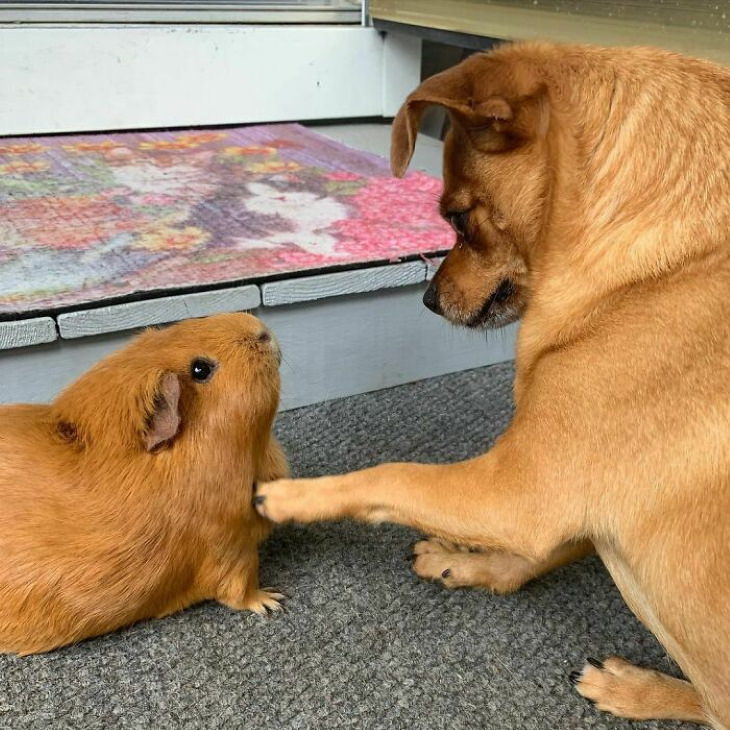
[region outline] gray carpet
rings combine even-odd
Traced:
[[[53,654],[30,658],[0,657],[0,728],[309,728],[546,730],[692,727],[675,723],[628,724],[601,714],[574,692],[566,676],[590,655],[618,654],[664,670],[675,671],[658,644],[628,611],[601,564],[594,558],[569,566],[506,598],[468,590],[452,592],[414,577],[407,557],[416,533],[399,527],[373,527],[344,523],[280,529],[265,547],[262,581],[288,593],[287,613],[263,619],[208,603],[167,619],[148,622]],[[511,365],[501,365],[284,413],[277,427],[297,475],[312,475],[354,469],[385,460],[454,460],[482,452],[505,426],[511,414]]]

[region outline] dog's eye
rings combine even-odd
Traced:
[[[446,220],[448,221],[457,235],[463,238],[466,236],[469,215],[469,211],[448,211],[445,215]]]
[[[197,382],[204,383],[209,381],[212,377],[216,368],[216,364],[212,361],[206,358],[196,358],[191,363],[190,370],[191,378]]]

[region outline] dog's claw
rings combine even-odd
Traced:
[[[577,685],[580,681],[582,672],[576,671],[572,671],[569,675],[569,680],[573,685]]]
[[[604,665],[603,662],[593,657],[588,657],[586,661],[593,666],[598,669],[604,669]]]

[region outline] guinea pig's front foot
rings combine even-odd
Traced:
[[[271,612],[283,611],[283,607],[280,602],[286,597],[272,588],[258,588],[246,595],[240,606],[228,606],[235,608],[252,611],[260,615],[265,615]]]
[[[217,597],[219,602],[236,611],[247,610],[252,611],[260,615],[266,615],[270,612],[282,611],[283,607],[280,602],[286,597],[274,589],[270,588],[253,588],[246,591],[242,596],[226,595]]]
[[[255,508],[260,515],[275,523],[294,522],[305,523],[336,519],[346,516],[346,511],[343,504],[343,495],[338,487],[338,477],[323,477],[315,479],[282,479],[258,485],[255,491],[253,501]]]
[[[260,588],[258,580],[258,555],[256,551],[246,554],[240,562],[232,565],[228,573],[228,577],[222,582],[218,582],[216,600],[234,610],[249,610],[261,615],[265,615],[270,612],[283,610],[280,601],[286,597],[273,588]]]

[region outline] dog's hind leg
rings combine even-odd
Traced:
[[[712,722],[705,711],[699,694],[689,682],[677,679],[654,670],[638,667],[618,657],[612,657],[602,662],[591,658],[581,672],[575,672],[569,676],[581,695],[592,702],[599,709],[627,719],[640,720],[659,719],[682,720],[712,726]]]
[[[571,542],[560,546],[544,562],[535,562],[516,554],[498,550],[474,551],[437,538],[432,538],[415,543],[413,570],[421,578],[440,581],[448,588],[458,588],[467,587],[484,588],[498,594],[512,593],[528,582],[569,563],[593,553],[594,547],[590,541]]]

